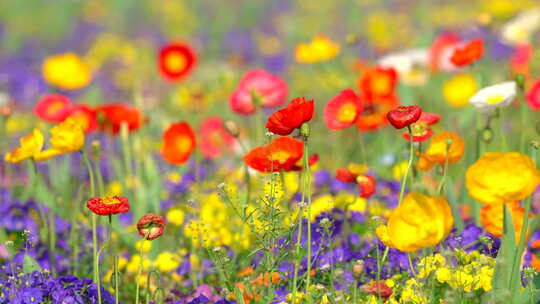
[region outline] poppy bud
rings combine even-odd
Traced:
[[[238,126],[234,121],[230,120],[229,120],[225,122],[225,128],[229,134],[236,138],[238,137],[240,132]]]
[[[397,129],[401,129],[408,126],[413,123],[419,120],[422,113],[422,109],[418,106],[412,105],[410,106],[400,106],[388,112],[386,117],[391,124]]]
[[[524,92],[525,90],[525,76],[522,74],[520,73],[516,75],[514,79],[519,88],[520,88],[521,92]]]
[[[165,226],[165,222],[163,217],[151,213],[145,215],[138,220],[137,225],[138,234],[146,238],[146,240],[153,240],[159,237],[163,234]]]

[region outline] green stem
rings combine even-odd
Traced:
[[[97,230],[97,216],[94,212],[91,216],[92,232],[93,256],[93,277],[97,287],[98,295],[98,303],[101,304],[102,301],[101,296],[101,291],[99,271],[98,249]],[[88,171],[90,182],[90,196],[93,197],[95,196],[95,188],[94,173],[92,167],[85,151],[83,149],[82,153],[82,157]]]
[[[447,142],[446,152],[445,161],[443,169],[443,177],[442,177],[437,189],[437,195],[440,196],[445,185],[446,178],[448,169],[449,157],[450,150],[451,144],[448,144]]]
[[[412,165],[412,164],[414,157],[414,153],[413,136],[412,131],[410,126],[407,126],[409,135],[409,157],[408,164],[405,171],[402,181],[399,198],[398,205],[398,207],[401,203],[403,199],[408,174]]]
[[[138,304],[140,304],[139,303],[140,283],[139,283],[143,268],[144,264],[144,260],[143,253],[144,243],[146,240],[149,234],[149,232],[143,239],[140,245],[139,253],[140,259],[139,269],[138,270],[136,280],[136,296],[135,303]]]
[[[308,161],[309,155],[307,139],[304,142],[304,165],[306,177],[307,193],[306,192],[307,200],[307,266],[306,281],[305,294],[308,300],[308,303],[311,303],[311,296],[309,295],[309,291],[311,275],[311,175]]]

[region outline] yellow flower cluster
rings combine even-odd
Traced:
[[[42,73],[45,80],[49,84],[65,90],[76,90],[85,87],[91,80],[91,71],[87,64],[77,55],[73,53],[65,53],[48,57],[44,62],[42,68]]]
[[[322,35],[318,35],[309,43],[303,44],[299,44],[296,48],[295,57],[297,62],[304,63],[315,63],[329,60],[335,57],[339,54],[340,50],[340,45],[332,41],[327,37]]]

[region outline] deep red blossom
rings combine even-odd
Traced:
[[[360,175],[356,177],[356,181],[358,184],[360,197],[367,199],[371,197],[376,191],[376,182],[374,178],[368,175]]]
[[[101,198],[99,197],[95,197],[88,200],[86,205],[88,209],[90,209],[94,213],[98,215],[108,215],[124,213],[128,212],[130,209],[130,205],[127,197],[114,196],[112,197]]]
[[[440,116],[436,114],[432,113],[422,112],[421,116],[415,123],[411,124],[411,129],[413,137],[413,142],[422,142],[428,140],[433,134],[433,130],[428,126],[430,126],[436,123],[440,120]],[[410,141],[410,136],[408,132],[404,132],[402,135],[406,140]]]
[[[310,100],[306,101],[304,97],[300,97],[292,100],[290,104],[287,107],[277,111],[270,116],[266,124],[266,128],[272,133],[284,136],[291,134],[295,129],[300,128],[302,124],[311,120],[314,112],[314,101]]]
[[[405,127],[410,125],[418,120],[421,116],[422,110],[419,106],[412,105],[410,106],[400,106],[388,112],[386,116],[389,122],[397,129],[401,129]]]
[[[140,218],[137,224],[137,230],[140,235],[148,240],[153,240],[159,237],[164,233],[165,226],[165,222],[164,217],[149,213]]]
[[[122,104],[111,103],[100,106],[95,109],[96,114],[97,114],[101,129],[112,134],[117,134],[121,130],[121,125],[125,123],[127,126],[129,131],[134,131],[138,129],[143,125],[144,121],[142,113],[136,108]]]
[[[358,175],[358,174],[351,171],[347,168],[338,168],[336,171],[336,179],[341,180],[339,181],[350,183],[355,182]]]

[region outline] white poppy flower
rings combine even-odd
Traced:
[[[516,45],[527,43],[529,43],[531,37],[534,32],[540,28],[540,9],[531,9],[533,10],[526,11],[520,14],[516,17],[504,25],[501,30],[501,35],[505,42],[509,44]]]
[[[400,80],[407,85],[420,85],[426,82],[427,78],[427,74],[424,69],[427,65],[428,57],[428,49],[412,49],[408,50],[389,54],[383,57],[378,60],[378,65],[385,67],[390,67],[395,69],[400,76]]]
[[[499,107],[503,107],[508,105],[512,102],[516,95],[517,91],[517,85],[515,81],[509,81],[498,84],[486,87],[480,90],[470,98],[470,102],[477,108],[481,111],[488,112],[494,109]]]

